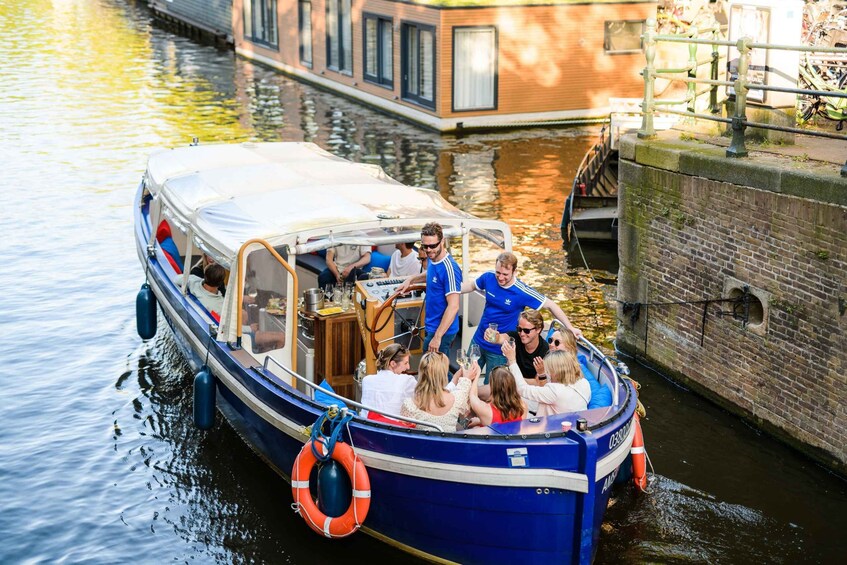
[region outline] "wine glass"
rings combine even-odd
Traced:
[[[474,343],[470,345],[469,352],[468,351],[469,364],[471,365],[475,362],[480,358],[480,350],[479,345]]]
[[[460,349],[457,353],[456,361],[460,367],[464,370],[468,369],[469,358],[464,350]]]

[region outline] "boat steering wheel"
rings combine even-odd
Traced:
[[[376,334],[383,329],[380,325],[380,321],[384,314],[389,308],[396,313],[396,308],[393,306],[396,299],[401,296],[400,292],[396,291],[385,300],[376,310],[369,331],[369,339],[372,350],[374,356],[378,356],[380,346],[387,342],[394,342],[403,337],[408,335],[408,341],[405,345],[409,349],[414,339],[420,335],[423,327],[420,323],[422,308],[418,310],[417,318],[412,322],[403,317],[398,314],[404,322],[403,326],[406,331],[381,340],[377,340]],[[414,284],[407,289],[406,294],[418,291],[423,291],[427,288],[425,284]]]

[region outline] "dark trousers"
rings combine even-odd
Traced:
[[[318,284],[319,288],[324,289],[328,286],[337,284],[337,280],[332,272],[327,267],[318,275]],[[354,268],[343,282],[355,282],[356,280],[360,280],[368,278],[368,274],[363,272],[361,268]]]

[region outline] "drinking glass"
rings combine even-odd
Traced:
[[[480,349],[478,344],[471,344],[469,349],[468,356],[471,366],[475,362],[479,360],[480,356]]]
[[[498,324],[494,323],[490,323],[488,326],[488,330],[486,331],[485,336],[485,340],[493,343],[497,341],[496,340],[498,333]]]
[[[465,351],[460,349],[457,353],[456,360],[458,364],[463,370],[467,370],[468,364],[468,357]]]
[[[514,337],[509,336],[508,341],[511,347],[514,348],[516,344]]]

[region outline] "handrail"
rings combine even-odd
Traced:
[[[268,363],[271,361],[296,380],[305,384],[315,390],[317,390],[342,402],[346,405],[351,405],[358,408],[378,413],[394,419],[432,428],[436,429],[439,433],[444,433],[443,428],[436,424],[389,413],[378,409],[374,409],[362,404],[343,397],[332,391],[327,390],[317,385],[281,364],[279,361],[268,355],[263,362],[263,371],[268,372]]]
[[[691,33],[684,35],[660,35],[656,33],[656,19],[647,19],[645,32],[643,36],[646,65],[642,72],[644,83],[644,96],[642,102],[642,125],[637,134],[639,138],[650,138],[656,135],[653,119],[657,106],[688,104],[685,111],[666,109],[662,112],[698,119],[703,119],[731,124],[732,138],[726,153],[726,157],[746,157],[748,153],[745,143],[745,129],[750,127],[847,141],[847,135],[748,121],[746,109],[748,91],[754,90],[795,94],[825,98],[847,99],[847,91],[828,91],[819,89],[806,89],[762,84],[751,82],[748,75],[752,49],[792,51],[819,54],[827,53],[847,55],[847,48],[756,43],[749,37],[743,37],[735,41],[718,39],[716,33],[712,39],[698,39],[696,27],[691,28]],[[654,66],[657,42],[685,43],[689,45],[690,55],[688,66],[683,68],[659,69]],[[718,80],[718,46],[735,47],[739,52],[736,80]],[[688,84],[687,95],[682,100],[658,100],[654,99],[655,79],[659,77]],[[735,111],[733,116],[725,118],[718,115],[717,92],[719,86],[733,87],[735,97]],[[694,70],[699,66],[697,56],[697,45],[711,45],[713,49],[711,75],[709,79],[698,78]],[[696,113],[695,102],[696,96],[709,92],[711,115]],[[696,84],[706,85],[711,88],[696,93]],[[839,173],[847,178],[847,160]],[[668,76],[687,72],[685,77]]]

